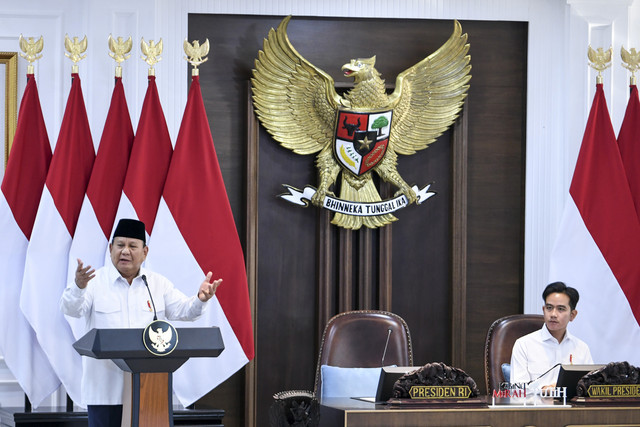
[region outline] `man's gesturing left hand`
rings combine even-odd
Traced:
[[[208,272],[206,277],[199,289],[198,294],[198,298],[203,302],[205,302],[212,298],[215,293],[217,288],[222,283],[222,279],[217,279],[211,284],[212,272]]]

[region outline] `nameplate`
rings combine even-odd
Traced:
[[[531,408],[554,407],[570,407],[567,404],[567,387],[528,388],[526,383],[500,383],[500,390],[492,390],[491,401],[489,408]],[[555,399],[561,399],[561,404],[556,403]]]
[[[509,389],[493,390],[492,396],[495,398],[527,398],[527,393],[525,388],[519,388],[517,389]]]
[[[640,384],[624,384],[622,385],[592,385],[588,387],[587,391],[588,397],[607,398],[636,398],[640,397]]]
[[[465,399],[469,398],[472,392],[469,386],[412,386],[409,391],[410,399]]]

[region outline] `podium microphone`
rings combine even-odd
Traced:
[[[385,345],[381,361],[381,366],[384,366],[384,361],[386,354],[389,342],[390,336],[392,332],[392,328],[390,326],[388,329],[388,334]]]
[[[144,282],[149,294],[151,303],[153,306],[154,316],[153,320],[156,321],[157,319],[157,315],[155,306],[150,290],[146,277],[147,276],[143,274],[141,277],[143,281]]]

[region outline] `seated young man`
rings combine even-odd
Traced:
[[[571,334],[567,329],[569,322],[573,321],[577,315],[576,305],[579,299],[579,294],[577,290],[560,282],[555,282],[548,285],[543,292],[544,307],[543,305],[544,324],[540,330],[535,331],[516,340],[512,351],[510,383],[528,383],[530,388],[538,388],[555,387],[555,383],[558,376],[559,366],[551,369],[555,364],[592,364],[593,362],[589,348],[586,343]]]

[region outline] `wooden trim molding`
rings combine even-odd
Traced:
[[[259,124],[254,112],[252,103],[250,82],[247,82],[247,165],[246,176],[247,180],[246,203],[247,207],[246,216],[246,263],[248,287],[252,317],[252,325],[254,333],[254,360],[250,362],[245,369],[245,426],[256,426],[257,408],[257,369],[256,365],[257,351],[256,335],[257,327],[257,285],[258,263],[258,220],[259,140]]]
[[[452,137],[452,183],[453,187],[452,196],[452,319],[452,336],[451,349],[452,365],[465,369],[466,351],[466,316],[467,308],[466,304],[467,284],[467,187],[468,123],[466,111],[469,99],[468,96],[460,115],[453,128]]]
[[[338,292],[339,296],[338,307],[338,313],[354,310],[353,291],[353,277],[354,261],[352,255],[353,251],[354,231],[341,228],[338,230],[339,242],[338,256],[336,263],[338,270]]]
[[[3,64],[5,68],[5,86],[4,91],[5,95],[3,113],[4,111],[4,167],[6,168],[9,154],[17,126],[17,82],[18,78],[17,74],[18,52],[0,52],[0,64]]]
[[[374,286],[374,278],[372,273],[373,267],[373,247],[372,243],[374,230],[365,228],[360,230],[359,234],[358,249],[358,282],[357,286],[358,292],[358,306],[360,310],[372,309],[376,308],[375,303],[372,298]]]
[[[389,224],[379,229],[378,240],[378,273],[379,277],[378,284],[378,309],[380,310],[392,312],[392,285],[393,281],[392,256],[392,246],[393,224]],[[388,198],[393,193],[389,183],[382,182],[380,185],[381,194],[384,198]]]
[[[320,342],[325,326],[329,319],[334,315],[333,310],[334,292],[332,276],[332,235],[330,226],[331,212],[325,209],[318,210],[317,234],[318,240],[318,307],[316,335],[316,342]]]

